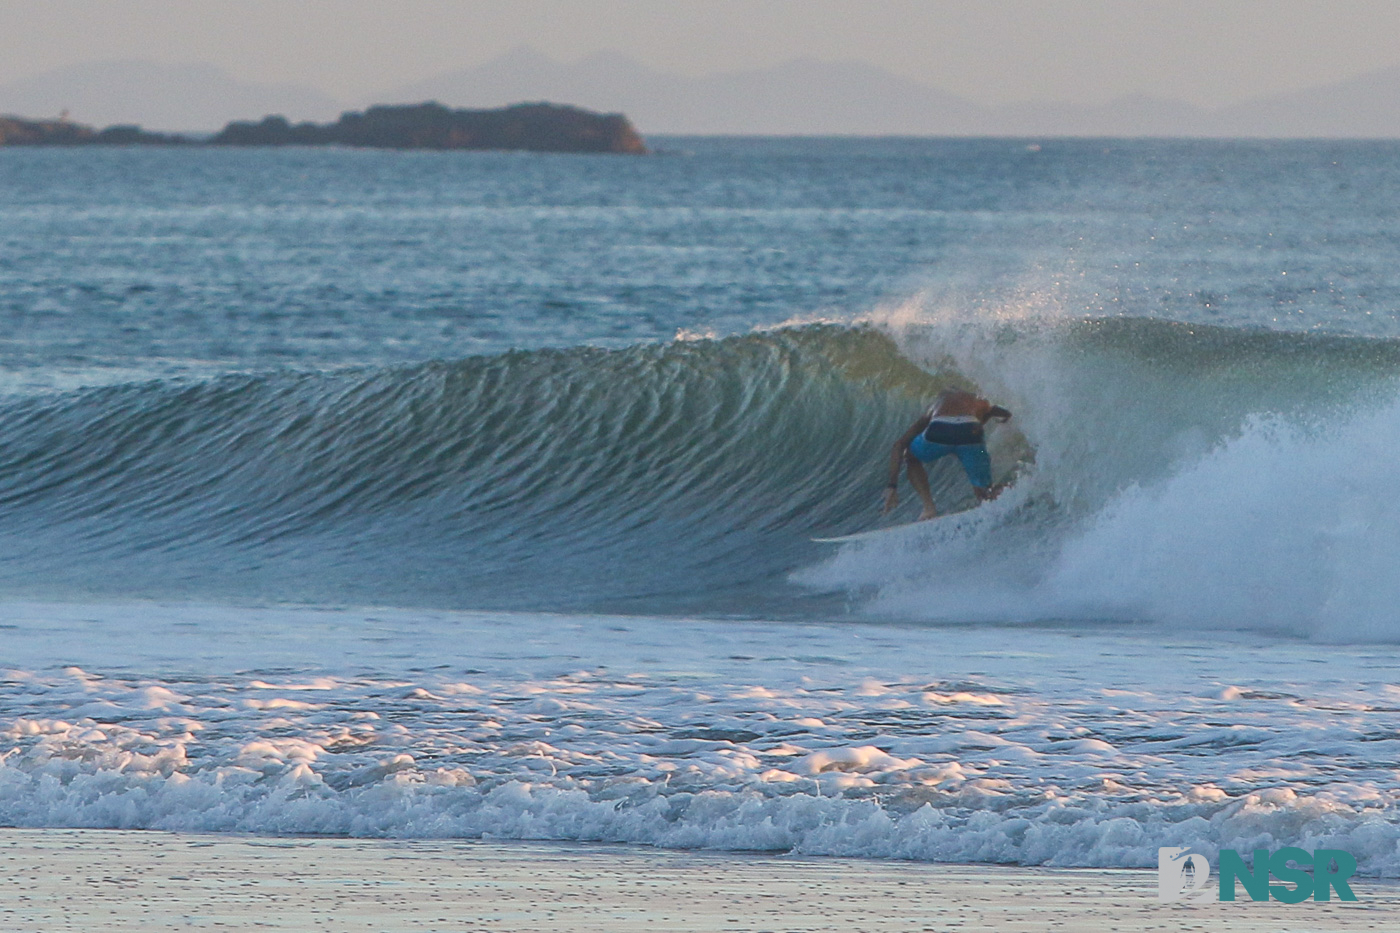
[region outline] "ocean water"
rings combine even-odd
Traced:
[[[1400,531],[1400,143],[674,138],[652,158],[347,151],[0,150],[0,824],[283,833],[598,840],[669,846],[1023,864],[1151,866],[1158,846],[1347,848],[1367,875],[1400,875]],[[932,473],[945,519],[840,547],[811,541],[914,518],[910,493],[893,519],[876,515],[890,443],[942,386],[971,386],[1016,413],[990,440],[1003,497],[978,509],[954,464]]]

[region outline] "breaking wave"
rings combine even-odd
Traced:
[[[911,324],[901,332],[901,347],[913,358],[932,366],[953,352],[961,370],[1018,412],[1017,423],[1034,452],[1035,466],[999,501],[960,518],[857,545],[797,575],[808,586],[862,593],[868,614],[941,622],[1072,621],[1155,622],[1187,627],[1260,630],[1330,641],[1400,640],[1400,622],[1391,609],[1400,599],[1400,588],[1384,570],[1400,557],[1394,499],[1400,468],[1387,453],[1400,447],[1400,397],[1395,380],[1400,342],[1299,333],[1250,332],[1136,319],[1113,319],[1044,326],[1006,322],[991,325]]]
[[[866,613],[927,621],[1124,620],[1266,629],[1335,640],[1400,637],[1387,607],[1400,599],[1382,569],[1400,558],[1391,535],[1400,411],[1394,381],[1400,342],[1296,333],[1246,332],[1139,319],[944,321],[928,315],[863,324],[814,324],[721,339],[690,339],[625,349],[538,350],[412,366],[319,373],[238,375],[199,383],[154,382],[11,400],[0,410],[0,580],[11,594],[233,595],[337,603],[767,615]],[[830,554],[809,538],[872,528],[890,443],[935,392],[950,383],[972,387],[1016,411],[1012,426],[992,432],[995,470],[1017,483],[998,503],[937,524]],[[965,479],[948,463],[934,470],[935,493],[945,511],[972,505]]]

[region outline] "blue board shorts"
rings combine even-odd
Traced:
[[[991,467],[989,454],[984,443],[950,445],[931,442],[917,434],[909,444],[909,450],[919,460],[924,463],[931,463],[951,454],[957,456],[963,467],[969,481],[975,488],[989,488],[992,484]]]

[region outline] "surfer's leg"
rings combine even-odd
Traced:
[[[905,455],[906,471],[911,486],[923,504],[920,521],[937,517],[938,513],[932,496],[927,473],[923,464],[911,450]]]
[[[991,467],[989,454],[984,444],[957,445],[956,453],[962,465],[976,497],[981,502],[990,501],[1001,491],[1000,487],[992,485]]]

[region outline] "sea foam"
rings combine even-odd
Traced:
[[[1348,849],[1368,874],[1400,875],[1400,788],[1394,773],[1400,687],[1377,678],[1383,660],[1364,649],[1331,646],[1321,656],[1292,641],[1238,642],[1064,630],[869,625],[700,621],[657,618],[105,605],[5,607],[20,667],[0,677],[0,821],[7,824],[379,836],[602,840],[666,846],[1080,866],[1150,866],[1163,845],[1245,849],[1286,845]],[[198,675],[179,675],[179,632],[209,652]],[[95,618],[124,631],[73,640]],[[1243,668],[1268,671],[1267,679],[1239,676]],[[175,667],[161,677],[135,671]]]

